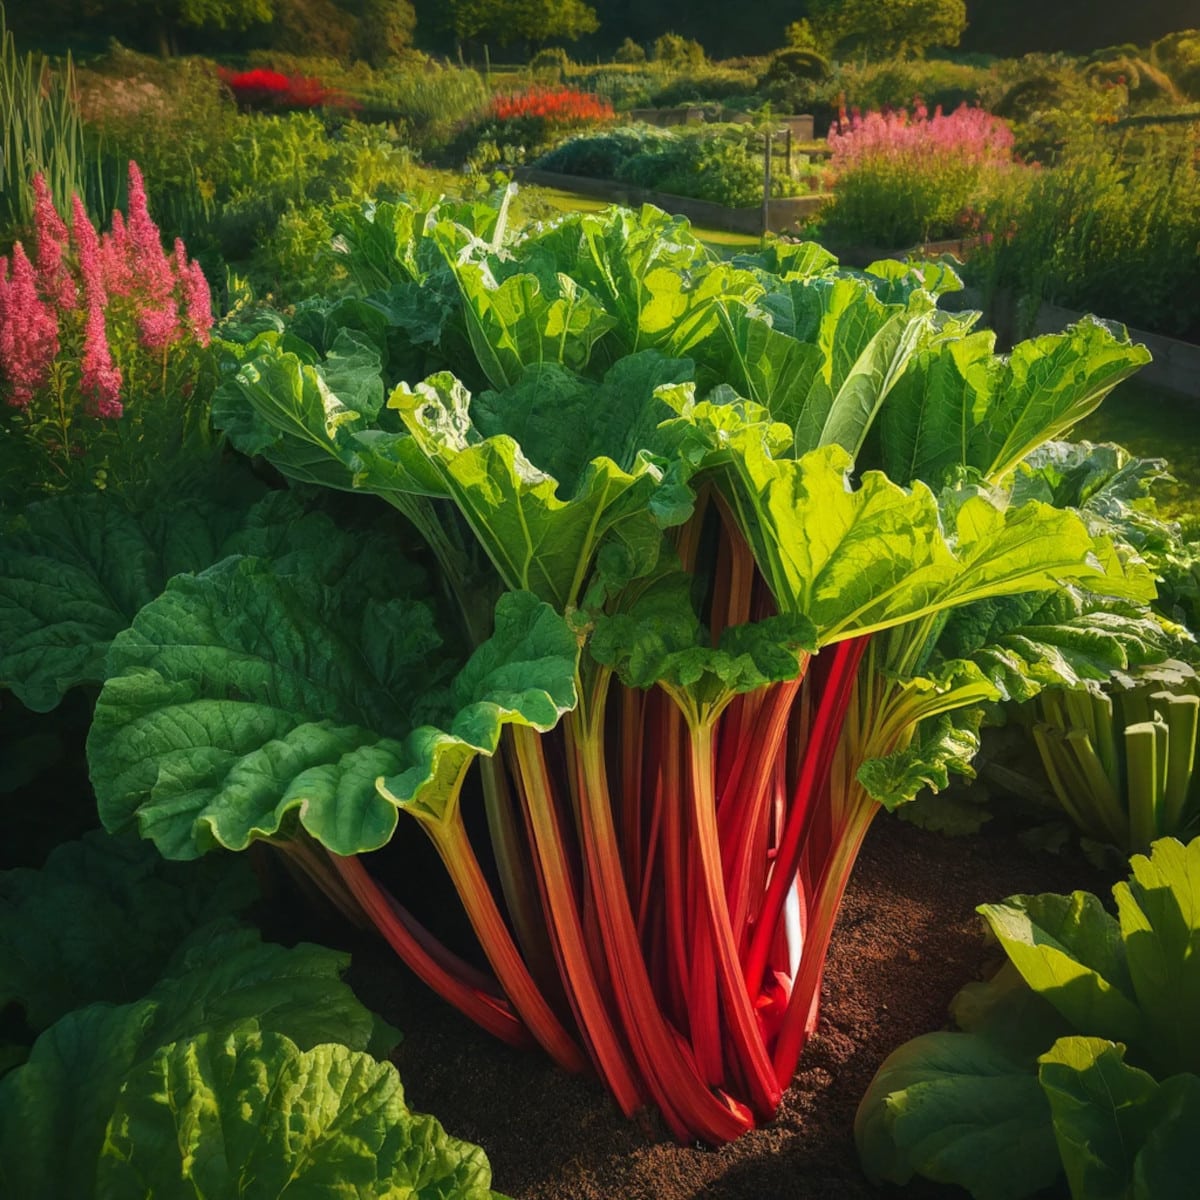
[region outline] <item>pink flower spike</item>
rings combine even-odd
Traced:
[[[123,406],[120,400],[121,372],[113,363],[106,330],[103,305],[90,298],[85,332],[85,339],[81,365],[80,387],[88,414],[105,419],[118,419],[123,413]]]
[[[102,307],[106,300],[105,278],[99,238],[79,197],[73,197],[72,226],[71,232],[89,305],[98,302]]]
[[[3,320],[0,324],[0,369],[10,385],[9,405],[28,409],[37,390],[45,384],[59,349],[58,324],[54,312],[38,295],[34,270],[21,243],[16,242],[13,249],[11,263],[11,279],[6,283]]]
[[[57,299],[60,303],[69,296],[69,300],[63,307],[73,307],[77,299],[74,284],[64,262],[64,253],[68,240],[67,227],[58,213],[43,175],[39,172],[34,178],[33,185],[35,195],[34,216],[35,235],[37,240],[36,258],[38,287],[43,297]]]
[[[177,339],[180,331],[179,315],[176,301],[172,298],[168,298],[158,307],[148,307],[141,312],[138,317],[141,344],[148,350],[156,353],[164,350]]]
[[[210,343],[213,320],[211,296],[207,280],[198,262],[192,261],[181,274],[183,285],[185,306],[189,323],[193,336],[200,345],[206,346]],[[181,247],[183,243],[177,242],[177,247]]]
[[[128,234],[124,219],[119,210],[113,210],[111,229],[101,240],[101,257],[105,285],[111,296],[128,297],[133,289],[134,277],[130,262],[130,250]]]

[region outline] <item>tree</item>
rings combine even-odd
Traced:
[[[164,57],[178,49],[178,36],[181,30],[246,30],[253,26],[270,22],[274,15],[274,0],[83,0],[83,10],[91,25],[110,31],[128,30],[152,34],[159,51]]]
[[[923,55],[930,46],[956,46],[966,28],[966,0],[810,0],[809,17],[814,34],[829,51],[835,55],[858,54],[870,59]]]
[[[353,56],[379,68],[411,46],[416,23],[416,16],[410,0],[361,0],[357,29],[355,34]]]
[[[536,46],[552,40],[576,40],[581,36],[595,31],[599,26],[595,10],[583,0],[450,0],[450,22],[456,36],[463,40],[478,37],[489,38],[504,46],[520,39]]]

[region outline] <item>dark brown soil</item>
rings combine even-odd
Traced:
[[[359,948],[351,981],[360,997],[406,1033],[395,1055],[412,1108],[435,1114],[452,1134],[482,1144],[492,1162],[495,1187],[515,1200],[853,1200],[864,1196],[963,1197],[965,1191],[919,1182],[903,1190],[874,1188],[860,1173],[851,1134],[857,1102],[882,1059],[900,1042],[946,1024],[948,1002],[961,985],[995,965],[997,951],[985,945],[974,906],[1019,892],[1091,890],[1107,899],[1111,883],[1078,858],[1034,854],[1009,833],[993,830],[969,839],[948,839],[881,816],[866,841],[837,926],[824,981],[822,1019],[776,1121],[719,1150],[677,1145],[651,1116],[627,1123],[596,1081],[566,1076],[535,1054],[515,1051],[494,1042],[406,976],[403,968],[375,948]]]

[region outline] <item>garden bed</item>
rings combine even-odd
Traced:
[[[396,1056],[409,1101],[418,1110],[435,1112],[447,1127],[487,1149],[497,1187],[515,1200],[762,1200],[798,1196],[808,1200],[848,1200],[898,1194],[895,1188],[875,1188],[860,1174],[851,1131],[856,1106],[879,1064],[901,1041],[946,1024],[948,1002],[961,985],[1001,959],[984,944],[975,905],[1015,893],[1088,889],[1107,897],[1111,883],[1076,855],[1033,854],[1010,832],[992,829],[974,838],[948,839],[881,815],[866,841],[841,912],[824,976],[822,1019],[776,1120],[717,1151],[675,1144],[655,1121],[626,1122],[597,1082],[564,1075],[537,1054],[517,1052],[491,1040],[423,988],[373,939],[356,945],[351,980],[361,998],[406,1032]],[[962,1190],[917,1180],[903,1192],[911,1199],[966,1196]]]
[[[615,181],[552,172],[534,168],[518,168],[513,176],[520,182],[549,187],[630,206],[651,204],[673,214],[684,216],[697,225],[741,233],[755,234],[763,232],[763,206],[731,208],[707,201],[660,192]],[[767,207],[767,227],[770,232],[786,232],[817,213],[829,197],[823,194],[771,199]]]

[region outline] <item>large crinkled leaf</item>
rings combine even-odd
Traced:
[[[1005,359],[994,355],[994,334],[984,331],[933,346],[914,356],[883,411],[881,421],[882,465],[891,478],[902,480],[920,479],[939,487],[956,466],[974,467],[989,479],[1001,479],[1039,445],[1062,434],[1095,409],[1109,390],[1150,359],[1146,348],[1131,344],[1127,336],[1090,317],[1063,332],[1019,343]]]
[[[438,375],[412,389],[401,385],[389,403],[399,408],[413,436],[510,590],[528,590],[562,611],[579,600],[597,549],[605,537],[618,536],[631,543],[648,540],[626,526],[640,527],[644,534],[686,520],[691,510],[692,493],[640,448],[626,468],[604,455],[588,462],[569,496],[560,495],[559,481],[535,466],[509,434],[483,438],[470,420],[468,393],[451,375]]]
[[[287,1035],[303,1049],[334,1041],[364,1051],[376,1035],[376,1022],[338,977],[348,964],[347,955],[305,944],[290,950],[260,943],[256,930],[218,928],[209,941],[199,937],[188,945],[146,998],[126,1005],[95,1004],[64,1016],[38,1038],[27,1062],[0,1079],[0,1195],[16,1197],[69,1197],[80,1200],[96,1195],[96,1168],[107,1125],[128,1072],[166,1044],[255,1018],[263,1028]]]
[[[588,464],[599,457],[609,458],[626,471],[634,470],[640,451],[665,455],[671,450],[657,426],[675,415],[671,406],[655,394],[661,389],[690,381],[693,370],[691,361],[669,358],[653,349],[622,357],[598,383],[554,363],[527,370],[515,385],[500,392],[487,391],[470,401],[470,420],[483,438],[509,435],[533,465],[555,479],[563,496],[573,495]]]
[[[1195,1134],[1200,1125],[1200,1075],[1179,1074],[1162,1081],[1157,1099],[1157,1121],[1150,1131],[1134,1163],[1133,1180],[1133,1200],[1158,1200],[1163,1197],[1189,1197],[1200,1174],[1200,1153]]]
[[[693,579],[683,572],[671,572],[650,583],[627,610],[597,617],[587,648],[595,661],[616,671],[627,686],[643,688],[659,685],[666,689],[696,723],[713,720],[734,695],[798,676],[816,644],[814,627],[802,616],[779,616],[724,629],[716,646],[694,613],[690,593]]]
[[[1069,896],[1051,894],[1015,896],[1000,904],[984,904],[978,908],[1029,986],[1048,1001],[1081,1033],[1142,1045],[1147,1027],[1134,993],[1119,926],[1095,896],[1078,890]]]
[[[990,331],[976,331],[956,340],[923,348],[913,356],[901,378],[897,381],[879,418],[881,465],[890,478],[901,481],[919,480],[938,488],[962,465],[975,465],[986,456],[986,432],[983,422],[991,401],[998,361],[994,354],[995,335]]]
[[[943,533],[938,503],[923,483],[904,490],[876,471],[865,473],[858,488],[848,486],[850,460],[842,447],[828,446],[795,460],[773,458],[762,425],[747,424],[718,439],[707,465],[720,469],[737,519],[782,611],[805,614],[817,626],[822,644],[889,626],[981,598],[1056,586],[1061,578],[1089,578],[1103,572],[1091,558],[1092,542],[1079,518],[1038,504],[999,508],[982,495],[971,496],[956,509],[949,541]]]
[[[520,724],[545,733],[577,704],[575,679],[579,648],[575,632],[561,616],[528,592],[505,593],[497,603],[494,633],[473,654],[452,682],[433,721],[411,732],[397,756],[398,764],[377,785],[383,797],[429,824],[457,821],[459,788],[466,770],[477,754],[490,756],[496,753],[503,726]]]
[[[970,658],[997,687],[1005,700],[1025,701],[1047,686],[1098,686],[1107,682],[1113,672],[1163,660],[1173,649],[1174,638],[1147,609],[1090,590],[1067,586],[1056,590],[985,599],[951,612],[938,640],[938,652],[948,658]]]
[[[408,1111],[396,1068],[338,1045],[322,1045],[304,1053],[285,1035],[263,1031],[252,1021],[226,1033],[207,1033],[166,1046],[127,1074],[110,1119],[98,1167],[97,1200],[144,1194],[167,1200],[191,1200],[199,1195],[245,1200],[385,1200],[402,1195],[417,1200],[490,1200],[490,1168],[481,1149],[448,1136],[435,1119]]]
[[[872,798],[892,811],[910,802],[925,788],[937,794],[948,786],[951,772],[969,778],[975,777],[971,763],[979,747],[979,728],[983,713],[977,704],[972,707],[942,714],[919,722],[910,745],[883,757],[864,761],[855,776]]]
[[[713,378],[736,389],[740,393],[769,410],[771,417],[795,430],[804,407],[819,379],[824,362],[821,348],[811,343],[806,343],[774,328],[760,311],[741,304],[724,304],[717,309],[718,322],[712,334],[695,348],[694,352],[703,370]]]
[[[229,542],[262,490],[238,478],[220,478],[209,494],[181,494],[146,512],[131,511],[115,494],[62,495],[30,504],[0,535],[0,687],[10,688],[28,708],[49,712],[71,687],[103,680],[105,655],[112,639],[128,626],[140,608],[161,593],[168,579],[176,573],[203,569],[227,554]],[[218,487],[225,490],[224,500],[215,499]]]
[[[1051,1184],[1061,1171],[1046,1100],[1038,1085],[1033,1058],[1011,1053],[1005,1046],[979,1034],[931,1033],[914,1039],[893,1052],[885,1061],[861,1101],[855,1121],[855,1139],[864,1170],[872,1180],[905,1183],[915,1174],[966,1188],[976,1200],[1019,1200]]]
[[[361,477],[370,467],[370,454],[387,456],[386,489],[422,495],[441,495],[440,486],[402,428],[380,428],[378,421],[383,400],[382,365],[378,349],[360,335],[343,328],[334,344],[339,353],[322,361],[316,351],[301,339],[265,331],[244,347],[226,347],[234,359],[225,365],[226,377],[214,397],[213,419],[242,453],[265,456],[282,473],[297,480],[343,490],[363,486]]]
[[[1164,1074],[1184,1069],[1200,1075],[1200,837],[1186,845],[1169,838],[1154,842],[1149,856],[1136,854],[1131,860],[1131,879],[1114,887],[1126,959],[1134,993],[1146,1019],[1148,1040],[1140,1045]]]
[[[565,274],[557,273],[552,281],[530,273],[513,274],[499,281],[487,263],[455,262],[452,267],[462,293],[467,330],[476,359],[493,387],[501,390],[517,382],[525,368],[553,362],[574,370],[583,370],[590,359],[593,345],[617,323],[598,300]]]
[[[639,211],[613,208],[601,213],[572,214],[521,243],[521,250],[546,252],[558,272],[565,273],[596,297],[616,320],[614,334],[627,354],[655,345],[678,316],[670,298],[681,290],[680,281],[706,270],[713,255],[691,234],[686,221],[645,205]],[[672,274],[677,282],[670,287]]]
[[[135,838],[117,838],[98,831],[56,848],[40,870],[21,868],[0,873],[0,1009],[16,1004],[33,1030],[41,1030],[71,1010],[99,1000],[122,1002],[141,996],[156,979],[181,940],[194,929],[216,917],[245,908],[257,894],[253,876],[246,862],[225,855],[187,866],[168,862],[151,846]]]
[[[192,858],[217,845],[241,850],[255,838],[287,835],[294,821],[338,853],[347,854],[384,845],[395,828],[395,808],[376,794],[374,780],[397,769],[400,739],[414,726],[412,706],[451,671],[429,606],[418,600],[376,598],[368,589],[352,586],[356,571],[328,584],[304,576],[280,574],[264,559],[231,558],[199,576],[178,576],[114,644],[89,741],[89,761],[102,819],[110,830],[135,824],[167,857]],[[407,574],[402,559],[378,557],[372,589],[387,591]]]
[[[1194,1192],[1200,1156],[1195,1147],[1196,1120],[1200,1117],[1200,1077],[1179,1074],[1161,1083],[1145,1072],[1124,1062],[1124,1048],[1099,1038],[1061,1037],[1039,1060],[1039,1080],[1049,1102],[1059,1151],[1074,1200],[1183,1200]]]
[[[796,454],[836,443],[856,457],[879,411],[916,352],[933,331],[934,300],[920,292],[903,309],[879,304],[869,290],[850,291],[852,281],[841,279],[825,292],[825,302],[814,339],[824,354],[824,364],[794,423]]]
[[[257,928],[218,921],[197,932],[180,946],[156,985],[146,994],[154,1009],[142,1023],[147,1046],[157,1047],[206,1027],[216,1027],[255,1017],[267,1028],[284,1032],[304,1049],[333,1040],[356,1049],[387,1053],[399,1038],[364,1008],[340,977],[350,965],[348,954],[305,942],[288,947],[262,941]]]

